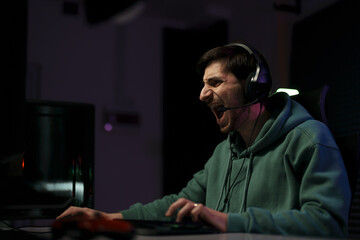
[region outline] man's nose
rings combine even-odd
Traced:
[[[211,99],[212,91],[206,86],[204,86],[201,91],[200,94],[199,98],[200,100],[205,102],[208,103],[209,103],[209,102]]]

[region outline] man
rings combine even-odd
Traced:
[[[344,237],[347,233],[347,221],[350,204],[350,187],[340,153],[328,128],[323,124],[313,119],[302,106],[290,99],[288,95],[280,93],[268,97],[271,86],[271,78],[264,58],[253,49],[241,43],[234,43],[213,49],[203,55],[198,64],[199,70],[203,77],[204,86],[200,94],[200,100],[205,102],[213,112],[222,133],[228,134],[228,138],[219,144],[203,169],[199,171],[180,193],[167,196],[146,205],[138,203],[119,213],[103,213],[90,209],[70,208],[58,217],[60,218],[80,212],[88,216],[99,215],[106,218],[145,219],[165,220],[173,216],[179,221],[190,214],[193,221],[202,221],[212,225],[223,232],[245,232],[275,234]]]

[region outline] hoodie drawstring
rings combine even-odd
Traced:
[[[242,201],[240,209],[240,213],[241,213],[245,212],[247,196],[250,181],[252,172],[253,152],[252,154],[251,152],[250,156],[248,166],[246,173],[245,182],[243,193]]]
[[[221,199],[222,199],[225,188],[225,183],[226,185],[228,175],[230,170],[230,165],[232,164],[231,160],[232,162],[232,153],[233,155],[231,148],[230,146],[230,148],[228,162],[228,164],[226,174],[224,179],[223,184],[221,188],[221,193],[219,198],[218,199],[215,209],[216,211],[217,209],[217,212],[220,205]]]
[[[215,209],[222,212],[225,208],[226,203],[227,205],[228,199],[227,200],[228,196],[229,195],[232,188],[232,185],[235,184],[236,180],[242,169],[246,160],[246,154],[244,159],[239,171],[234,181],[230,186],[228,190],[227,189],[228,193],[226,193],[226,189],[225,184],[231,179],[228,179],[229,175],[229,171],[231,171],[232,162],[232,151],[230,151],[229,162],[228,161],[227,173],[225,176],[221,190],[221,193],[216,205]],[[248,166],[246,171],[245,180],[242,199],[239,212],[241,213],[245,211],[246,205],[247,195],[252,172],[252,168],[253,158],[254,158],[253,153],[251,153],[248,159],[249,159]],[[220,205],[224,194],[225,191],[225,193],[224,206],[222,210],[219,210]]]

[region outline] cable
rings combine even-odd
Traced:
[[[230,184],[231,178],[232,163],[232,159],[230,160],[231,162],[231,164],[227,174],[227,183],[228,187],[227,192],[224,199],[224,204],[222,209],[221,211],[222,213],[225,209],[226,204],[228,204],[229,197],[231,190],[235,184],[240,173],[241,172],[248,155],[248,150],[250,146],[255,129],[261,114],[262,108],[262,104],[260,101],[260,110],[257,117],[251,133],[249,138],[245,154],[245,157],[240,168],[235,177],[234,181]]]

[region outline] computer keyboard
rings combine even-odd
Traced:
[[[117,221],[126,221],[132,224],[134,228],[135,234],[140,235],[175,235],[198,234],[204,234],[219,233],[219,231],[213,227],[203,223],[195,222],[179,222],[167,221],[145,220],[114,220]]]

